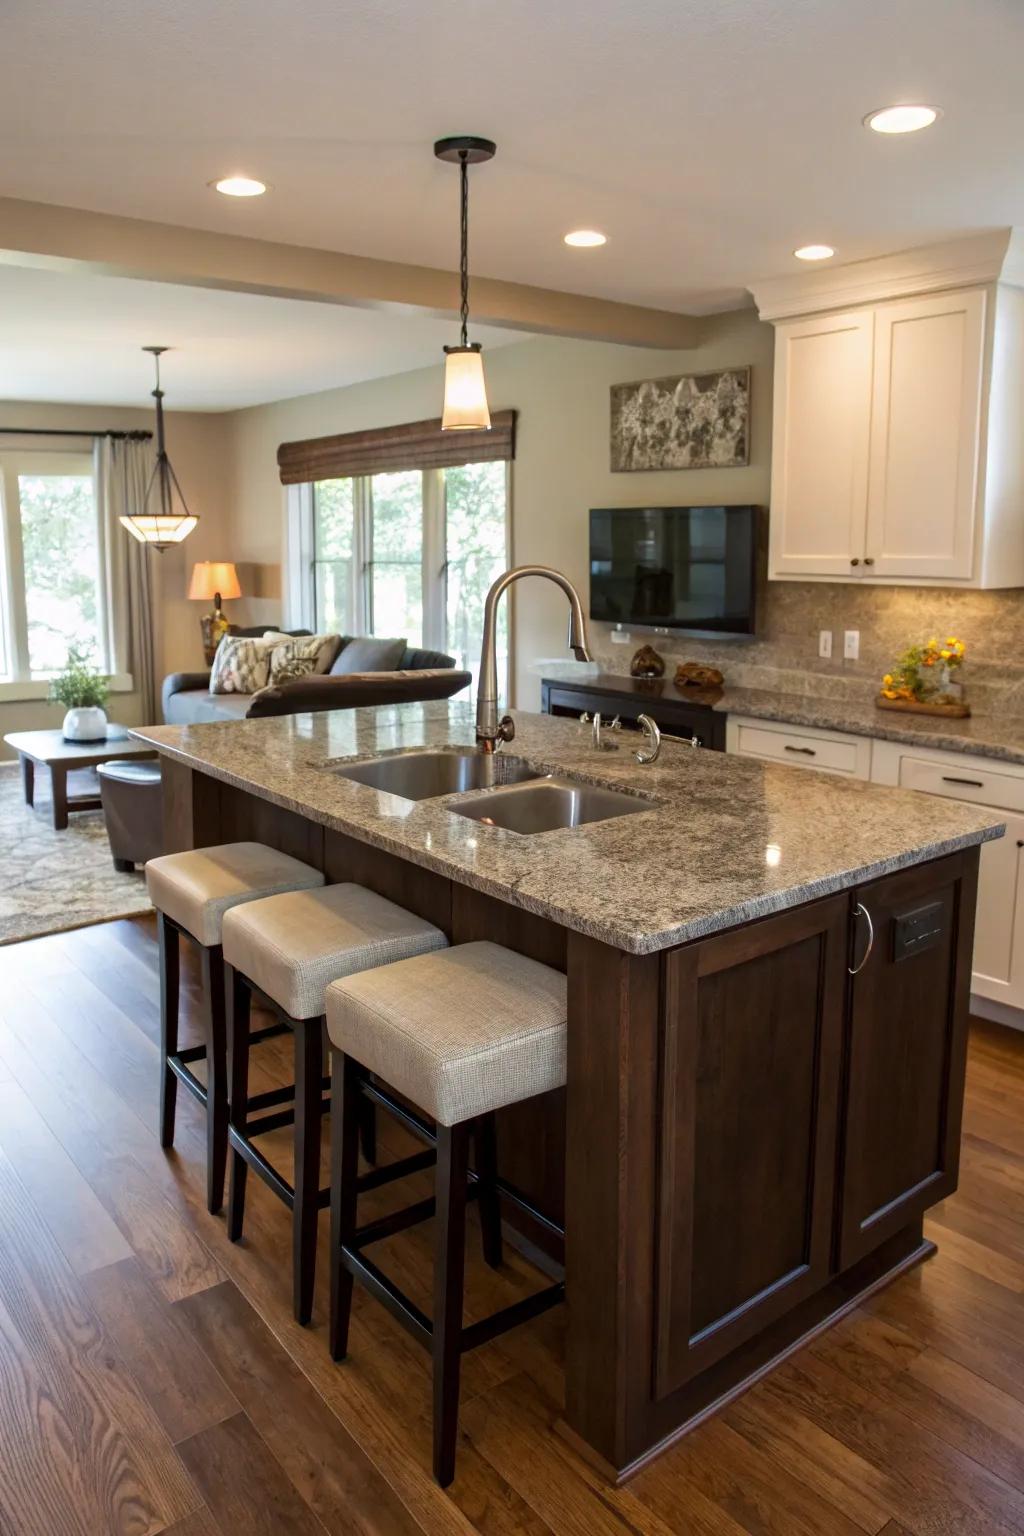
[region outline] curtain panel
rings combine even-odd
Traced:
[[[369,475],[398,470],[447,468],[473,463],[513,460],[515,453],[516,411],[507,409],[493,414],[491,429],[443,433],[439,419],[281,444],[277,458],[282,485],[294,485],[335,478]]]
[[[105,589],[108,650],[113,672],[132,674],[134,692],[139,693],[143,724],[158,721],[152,579],[147,547],[130,536],[118,520],[141,509],[153,460],[152,443],[128,438],[100,437],[94,441],[94,473],[100,513],[101,567]]]

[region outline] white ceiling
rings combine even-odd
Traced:
[[[432,159],[431,142],[440,133],[476,131],[499,141],[498,160],[473,175],[472,255],[480,273],[673,309],[710,310],[738,303],[751,279],[789,271],[795,245],[824,240],[846,261],[1024,220],[1024,118],[1020,94],[1024,8],[1020,0],[575,0],[433,0],[174,0],[5,0],[0,68],[0,193],[445,267],[455,264],[456,175]],[[922,99],[945,108],[940,124],[920,135],[888,140],[861,127],[862,115],[881,104]],[[249,203],[220,198],[205,183],[236,169],[272,182],[272,194]],[[603,251],[571,251],[560,243],[566,229],[586,224],[609,233]]]
[[[328,389],[436,363],[440,389],[443,345],[457,339],[453,322],[247,294],[13,267],[0,264],[0,399],[148,407],[153,381],[153,363],[139,348],[151,343],[173,347],[161,363],[168,408],[203,410],[233,409]],[[474,326],[474,336],[490,348],[526,338],[520,333]]]

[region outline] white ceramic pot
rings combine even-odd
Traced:
[[[65,740],[71,742],[95,742],[106,738],[108,721],[104,710],[97,706],[85,706],[71,709],[66,713],[63,723],[62,733]]]

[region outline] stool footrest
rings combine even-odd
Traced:
[[[348,1246],[341,1248],[340,1260],[392,1314],[405,1328],[429,1348],[431,1343],[433,1331],[430,1319],[416,1307],[372,1261]]]
[[[208,1095],[206,1086],[191,1072],[184,1059],[186,1055],[191,1059],[205,1059],[205,1047],[189,1048],[188,1052],[168,1056],[167,1065],[184,1087],[204,1106],[208,1103]]]
[[[401,1123],[415,1135],[432,1145],[436,1144],[436,1134],[432,1125],[408,1106],[400,1102],[389,1093],[364,1077],[359,1084],[361,1094],[372,1102],[379,1105],[388,1111]]]
[[[359,1177],[356,1188],[360,1194],[397,1180],[431,1168],[436,1165],[436,1151],[431,1148],[420,1153],[414,1154],[392,1163],[377,1167]]]
[[[295,1110],[293,1105],[274,1114],[267,1114],[255,1120],[247,1120],[244,1131],[234,1128],[235,1136],[250,1140],[254,1137],[293,1125],[295,1120]],[[322,1103],[322,1113],[328,1113],[330,1109],[330,1099],[325,1099]]]
[[[254,1045],[289,1032],[288,1026],[280,1021],[251,1031],[249,1037],[250,1045]]]
[[[229,1127],[228,1137],[231,1148],[238,1153],[253,1170],[290,1209],[294,1208],[295,1190],[260,1151],[236,1127]],[[326,1208],[330,1202],[330,1187],[326,1186],[319,1191],[318,1202],[320,1208]]]
[[[460,1348],[464,1352],[474,1349],[516,1326],[540,1315],[563,1301],[565,1296],[565,1284],[563,1280],[510,1305],[462,1330]]]

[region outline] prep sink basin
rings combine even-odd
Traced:
[[[552,776],[508,788],[498,789],[464,804],[453,804],[448,807],[450,811],[486,824],[529,835],[591,823],[654,809],[656,802],[632,795],[559,777]]]
[[[413,801],[539,779],[541,775],[521,758],[499,754],[485,754],[468,749],[464,751],[434,751],[402,753],[366,762],[334,767],[330,770],[337,775]]]

